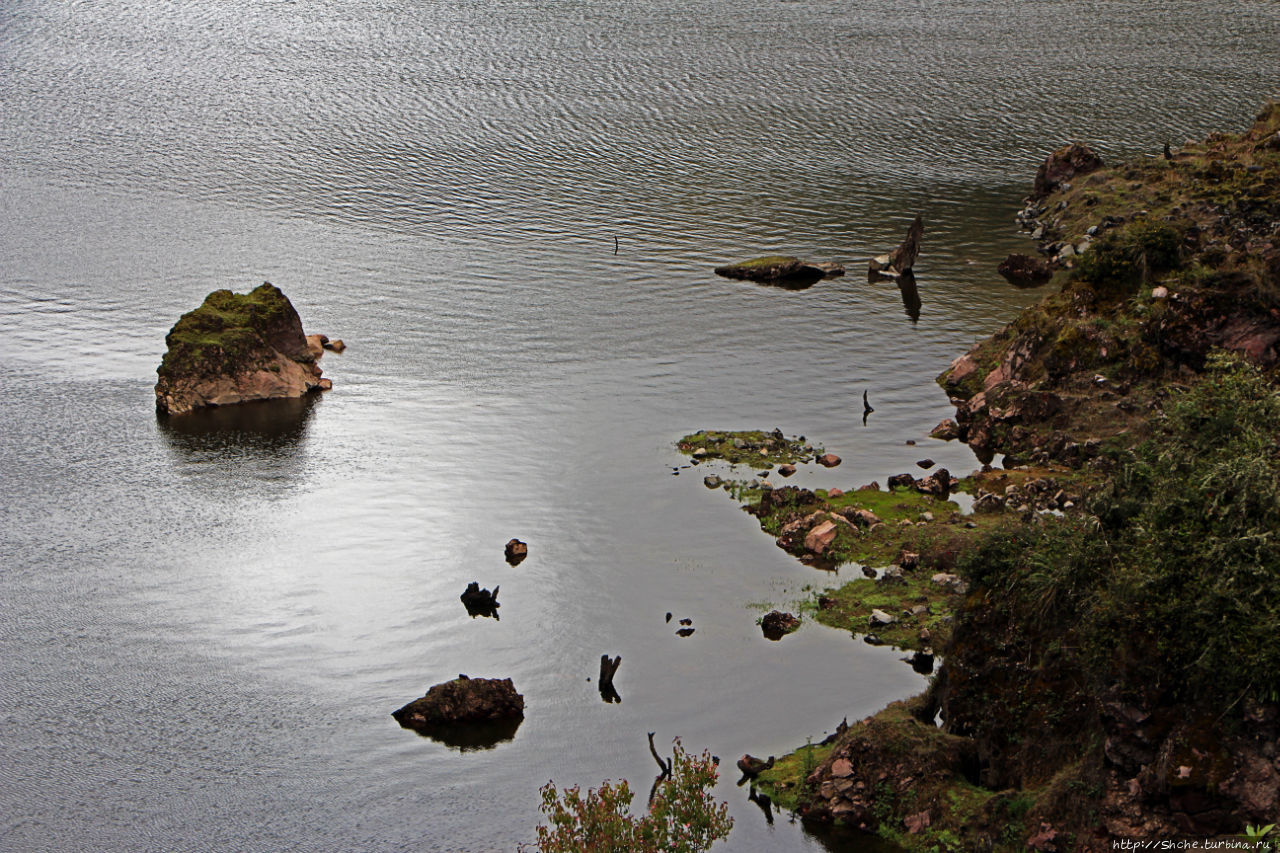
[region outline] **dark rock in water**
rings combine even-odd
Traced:
[[[694,633],[695,629],[691,627],[686,627],[677,630],[676,634],[682,638],[690,636]]]
[[[1017,287],[1032,287],[1044,284],[1051,279],[1054,271],[1053,265],[1045,259],[1018,253],[1012,253],[996,268],[1000,275]]]
[[[1037,200],[1046,196],[1074,177],[1086,175],[1103,167],[1102,159],[1090,148],[1082,143],[1072,143],[1051,153],[1040,167],[1034,181],[1032,197]]]
[[[461,674],[457,679],[430,687],[426,695],[393,712],[393,717],[405,728],[410,728],[423,734],[447,732],[454,726],[524,719],[524,699],[515,689],[511,679],[473,679]]]
[[[822,278],[841,276],[845,273],[842,265],[831,263],[809,263],[793,256],[767,256],[735,264],[715,268],[714,273],[724,277],[797,288],[806,288]]]
[[[511,565],[515,566],[522,562],[528,555],[528,545],[520,540],[512,538],[506,545],[504,551],[506,561]]]
[[[764,771],[773,767],[775,762],[774,756],[770,756],[767,760],[762,760],[745,753],[737,762],[738,769],[748,778],[756,778]]]
[[[795,474],[797,469],[795,465],[787,463],[778,467],[777,471],[780,476],[785,477],[789,477]]]
[[[800,620],[792,614],[774,610],[764,616],[761,621],[761,625],[764,636],[768,639],[774,641],[780,640],[784,636],[796,630],[800,625]]]
[[[918,467],[926,470],[930,468],[935,464],[933,460],[929,458],[925,458],[917,461],[916,463]]]
[[[683,626],[689,626],[692,624],[692,620],[688,618],[683,618],[679,620],[679,624]]]
[[[713,475],[705,475],[703,482],[707,489],[715,489],[721,487],[724,482],[719,476]]]
[[[815,460],[824,467],[835,467],[841,464],[841,457],[831,453],[827,453],[820,456]]]
[[[203,407],[227,405],[257,400],[297,397],[314,390],[326,390],[332,384],[323,378],[317,362],[324,350],[320,335],[306,336],[296,310],[280,290],[267,282],[245,295],[221,289],[208,295],[201,306],[181,317],[166,336],[167,350],[157,371],[156,402],[158,412],[176,415]]]
[[[481,589],[477,582],[471,582],[460,598],[471,617],[482,616],[497,618],[497,609],[500,605],[497,599],[499,587],[495,586],[492,592],[486,589]]]
[[[915,483],[915,478],[909,473],[894,475],[888,479],[887,484],[890,490],[901,487],[912,487]]]
[[[934,668],[934,653],[923,651],[916,651],[910,660],[913,670],[919,674],[928,675],[932,673]]]

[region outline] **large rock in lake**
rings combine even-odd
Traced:
[[[317,363],[323,351],[323,335],[305,335],[299,315],[283,292],[267,282],[245,295],[221,289],[208,295],[201,306],[181,317],[166,337],[167,350],[157,371],[160,378],[155,388],[157,408],[161,413],[182,414],[198,408],[274,398],[297,397],[315,389],[327,390],[331,383],[322,377]]]
[[[426,695],[393,712],[393,717],[404,727],[427,733],[438,727],[448,727],[460,724],[493,722],[502,720],[523,719],[524,698],[516,692],[511,679],[472,679],[465,675],[460,675],[457,679],[430,687]]]

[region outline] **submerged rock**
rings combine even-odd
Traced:
[[[157,371],[159,380],[155,387],[157,411],[177,415],[203,407],[227,405],[249,401],[300,396],[314,390],[325,390],[332,385],[322,377],[317,363],[324,348],[319,336],[306,337],[298,314],[283,292],[267,282],[245,295],[222,289],[211,293],[198,308],[182,316],[166,336],[167,350]]]
[[[846,270],[838,263],[810,263],[791,256],[766,256],[746,261],[714,268],[714,272],[722,277],[787,286],[806,287],[823,278],[842,276]]]
[[[427,733],[438,727],[503,720],[522,719],[524,715],[524,699],[515,689],[511,679],[472,679],[463,674],[455,680],[435,685],[422,697],[393,712],[393,717],[404,727]]]

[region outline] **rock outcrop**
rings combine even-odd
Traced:
[[[1251,129],[1240,135],[1215,134],[1202,143],[1187,143],[1172,160],[1145,159],[1106,167],[1084,146],[1069,146],[1051,155],[1039,173],[1032,199],[1018,217],[1046,261],[1031,256],[1005,272],[1042,277],[1048,267],[1056,270],[1062,289],[1022,313],[1014,322],[955,361],[939,380],[957,406],[956,433],[985,463],[1001,452],[1030,463],[1090,464],[1099,456],[1097,444],[1139,429],[1161,410],[1169,388],[1200,372],[1214,349],[1235,351],[1266,370],[1280,364],[1280,194],[1280,158],[1267,146],[1280,129],[1280,105],[1268,105]]]
[[[155,387],[157,411],[176,416],[202,407],[219,406],[258,400],[300,396],[314,390],[328,390],[331,381],[322,377],[318,362],[323,350],[323,335],[305,335],[299,315],[283,292],[267,282],[247,294],[236,294],[228,290],[218,290],[208,295],[201,306],[181,317],[166,337],[167,350],[157,371],[159,380]]]
[[[1033,197],[1039,199],[1053,192],[1074,177],[1087,175],[1103,167],[1102,159],[1087,145],[1080,143],[1072,143],[1051,153],[1040,167],[1035,178],[1033,189]]]
[[[430,733],[435,728],[524,718],[524,698],[514,690],[512,679],[472,679],[464,674],[454,680],[435,685],[428,690],[427,694],[395,711],[392,715],[402,727],[413,729],[422,733]]]

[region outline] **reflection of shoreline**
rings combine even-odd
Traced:
[[[301,397],[260,401],[202,409],[176,416],[157,415],[157,428],[175,454],[184,461],[206,461],[210,455],[233,456],[240,460],[276,460],[295,457],[305,439],[312,414],[320,398],[319,394],[308,394]]]

